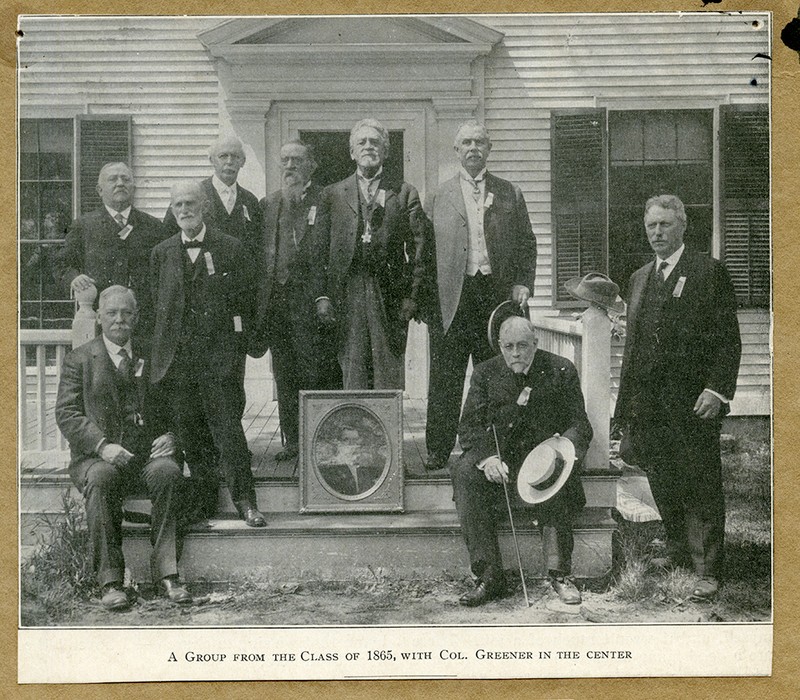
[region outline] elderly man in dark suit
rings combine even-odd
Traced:
[[[242,426],[240,409],[244,393],[239,368],[247,348],[247,335],[251,332],[254,289],[249,259],[241,242],[206,226],[203,220],[205,201],[202,187],[196,182],[180,182],[172,188],[172,210],[182,231],[153,249],[151,261],[152,282],[156,313],[151,380],[171,407],[179,439],[194,479],[198,480],[206,518],[215,511],[217,482],[214,467],[218,461],[235,506],[247,525],[258,528],[265,525],[264,516],[258,511],[248,448]]]
[[[103,334],[66,355],[60,379],[55,413],[57,423],[71,448],[70,476],[85,498],[92,561],[102,593],[102,606],[114,610],[128,607],[129,601],[123,589],[124,569],[121,528],[123,499],[144,485],[152,502],[151,542],[153,546],[151,565],[153,580],[161,585],[168,599],[177,603],[190,603],[192,598],[178,580],[177,563],[180,548],[176,531],[176,520],[182,492],[183,476],[175,458],[175,440],[148,390],[148,361],[138,355],[131,342],[131,334],[137,320],[137,307],[134,294],[125,287],[113,285],[101,292],[98,314]]]
[[[239,139],[231,135],[221,137],[209,147],[208,156],[214,171],[212,176],[201,181],[207,208],[205,215],[205,222],[219,232],[238,239],[249,247],[257,243],[261,230],[261,216],[257,196],[237,183],[239,172],[246,162],[243,144]],[[168,235],[178,233],[180,229],[170,206],[164,216],[164,223]]]
[[[320,334],[314,308],[314,300],[309,283],[316,262],[313,257],[313,239],[322,188],[310,180],[316,164],[311,148],[301,141],[289,141],[281,147],[282,187],[263,200],[264,224],[257,257],[258,271],[258,304],[254,335],[250,344],[250,354],[258,358],[270,349],[277,388],[279,415],[285,448],[275,456],[278,461],[293,460],[298,454],[299,424],[299,390],[330,388],[323,375],[326,367],[324,359],[332,354],[329,342]]]
[[[572,443],[577,460],[582,460],[594,433],[585,411],[577,370],[568,360],[537,348],[535,331],[527,319],[512,316],[501,325],[499,339],[502,354],[477,366],[474,371],[459,428],[459,438],[464,451],[452,471],[454,498],[477,586],[461,598],[461,604],[474,607],[504,595],[505,584],[497,537],[497,524],[506,512],[502,482],[515,484],[520,467],[528,453],[545,440],[558,434]],[[573,605],[581,602],[580,594],[570,578],[573,543],[573,522],[585,504],[585,497],[577,470],[573,470],[560,490],[548,500],[535,506],[535,515],[541,526],[545,562],[552,585],[562,602]],[[502,461],[498,458],[494,435],[496,430]]]
[[[350,135],[350,153],[358,168],[353,175],[324,189],[317,225],[319,246],[318,269],[314,286],[319,317],[324,324],[338,323],[338,351],[345,389],[402,389],[404,385],[404,358],[408,321],[417,316],[420,289],[424,273],[423,255],[426,230],[426,221],[416,189],[409,184],[386,176],[382,168],[389,146],[389,132],[375,119],[365,119],[354,125]]]
[[[492,143],[484,126],[476,122],[467,122],[458,128],[454,146],[461,163],[459,174],[441,185],[428,202],[427,210],[433,224],[435,249],[429,257],[432,262],[429,278],[436,281],[433,297],[436,301],[429,313],[430,367],[426,435],[428,456],[426,469],[435,470],[445,467],[455,443],[465,377],[470,355],[475,366],[493,356],[485,333],[492,310],[502,301],[510,299],[524,307],[533,291],[537,256],[536,243],[525,202],[519,187],[486,171],[486,164]]]
[[[139,321],[136,327],[137,340],[147,341],[152,333],[153,316],[148,283],[149,258],[152,248],[166,237],[166,232],[158,220],[132,206],[135,188],[133,173],[125,163],[112,162],[104,165],[99,172],[97,190],[104,204],[101,208],[78,218],[67,233],[65,245],[56,258],[55,266],[56,278],[73,294],[95,285],[99,293],[111,285],[121,285],[131,288],[137,296],[139,308]]]
[[[615,418],[625,431],[623,458],[645,469],[666,531],[668,551],[672,565],[691,565],[699,578],[693,596],[708,600],[718,592],[722,570],[725,517],[719,439],[722,418],[727,412],[735,391],[741,348],[734,289],[724,265],[712,258],[684,248],[683,238],[687,224],[684,206],[676,196],[664,195],[651,198],[645,205],[644,227],[656,259],[635,272],[630,279],[627,333]]]

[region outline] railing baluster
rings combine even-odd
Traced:
[[[27,398],[27,346],[19,345],[19,405],[21,449],[24,452],[28,442],[29,430],[28,421]]]
[[[38,440],[39,450],[45,451],[45,439],[46,417],[47,408],[46,403],[46,345],[36,345],[36,385],[38,428],[39,433]]]
[[[55,375],[56,379],[56,389],[60,381],[61,372],[66,351],[66,346],[62,345],[56,345],[56,371]],[[59,450],[64,451],[68,450],[68,446],[64,437],[56,425],[56,433],[58,448]]]

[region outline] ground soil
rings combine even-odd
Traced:
[[[38,600],[23,600],[22,621],[24,626],[165,626],[240,627],[251,626],[434,625],[503,625],[732,622],[769,619],[769,609],[761,606],[744,611],[721,595],[718,600],[708,603],[695,602],[689,599],[622,601],[611,591],[583,590],[583,603],[578,606],[561,604],[546,582],[537,580],[527,583],[530,607],[526,607],[520,585],[505,598],[474,609],[459,606],[458,597],[472,585],[466,581],[444,580],[422,580],[407,582],[384,582],[373,585],[321,582],[225,586],[197,585],[192,588],[196,598],[191,606],[177,607],[155,596],[152,591],[128,589],[132,604],[128,611],[110,612],[103,609],[98,599],[74,603],[71,609],[55,616]]]

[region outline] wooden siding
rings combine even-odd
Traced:
[[[207,177],[210,168],[206,151],[208,146],[217,136],[220,126],[219,85],[215,69],[205,49],[195,36],[199,31],[219,23],[219,19],[166,17],[161,18],[113,17],[102,18],[24,17],[19,22],[24,35],[20,42],[19,62],[20,116],[35,118],[81,114],[129,114],[132,118],[132,165],[137,181],[136,206],[161,219],[168,205],[170,184],[178,179]]]

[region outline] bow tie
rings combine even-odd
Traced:
[[[184,248],[186,249],[199,248],[203,248],[203,243],[195,240],[187,242],[186,241],[182,242]]]

